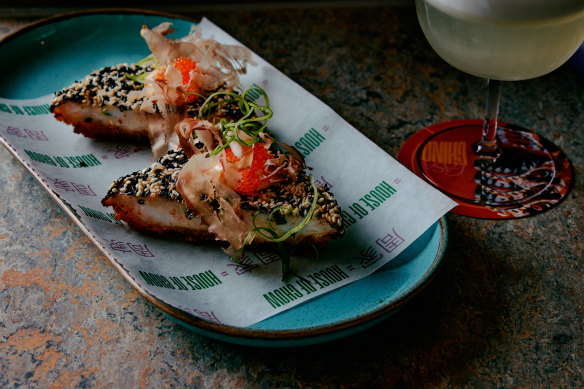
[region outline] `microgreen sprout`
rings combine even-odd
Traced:
[[[214,108],[224,104],[236,103],[243,116],[237,121],[229,121],[223,118],[216,123],[219,127],[223,142],[212,151],[211,155],[216,155],[227,147],[231,142],[235,141],[245,146],[249,146],[262,141],[260,134],[266,129],[267,122],[273,115],[267,94],[260,88],[255,86],[245,90],[241,95],[233,92],[225,91],[218,91],[211,94],[200,107],[199,112],[199,119],[207,119],[212,112]],[[266,106],[260,105],[246,99],[247,95],[252,91],[258,91],[264,98]],[[262,116],[257,116],[253,114],[258,111],[264,114]],[[248,136],[244,139],[242,133]],[[223,98],[217,101],[217,97]]]
[[[280,235],[277,226],[274,225],[273,220],[275,212],[280,212],[281,207],[278,207],[271,211],[267,219],[267,226],[258,226],[255,219],[261,214],[258,210],[253,216],[253,224],[254,228],[248,233],[241,248],[235,252],[235,260],[240,260],[244,248],[256,233],[262,236],[267,241],[273,243],[277,243],[282,254],[282,270],[283,278],[285,279],[292,273],[289,266],[290,258],[290,253],[286,251],[283,245],[283,242],[304,228],[309,222],[316,208],[318,200],[318,189],[314,182],[314,178],[310,174],[309,179],[313,192],[313,198],[310,208],[301,223],[287,231],[286,233]]]
[[[150,55],[137,62],[136,65],[141,66],[151,66],[155,71],[159,67],[158,63],[156,59],[152,53]],[[146,78],[152,71],[148,72],[145,72],[138,75],[132,75],[128,73],[125,73],[126,77],[131,80],[138,83],[146,84]]]

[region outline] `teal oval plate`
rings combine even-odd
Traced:
[[[104,251],[111,263],[139,293],[174,320],[189,329],[209,337],[238,344],[271,347],[301,346],[329,341],[359,332],[386,318],[408,301],[428,283],[436,272],[446,252],[448,237],[446,221],[444,216],[396,258],[372,275],[248,327],[233,327],[205,321],[157,299],[144,291],[116,261]],[[148,55],[149,50],[137,32],[143,24],[155,25],[169,20],[181,35],[188,34],[193,21],[172,15],[131,10],[99,10],[87,12],[66,14],[37,22],[5,38],[0,44],[0,57],[8,60],[0,61],[0,96],[9,99],[29,99],[47,95],[68,85],[98,68],[121,62],[135,62]],[[47,186],[43,185],[90,239],[101,249],[98,243],[70,209]],[[22,163],[25,167],[43,184],[34,171]]]

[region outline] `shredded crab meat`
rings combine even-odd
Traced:
[[[226,241],[230,244],[226,252],[233,256],[235,252],[243,247],[246,238],[253,224],[250,215],[242,212],[240,208],[241,198],[225,181],[224,176],[225,171],[220,160],[220,155],[209,157],[202,154],[197,154],[190,158],[186,165],[182,168],[177,181],[177,189],[184,199],[188,207],[198,214],[209,228],[209,232],[213,233],[216,239]],[[210,203],[204,199],[216,200],[219,204],[220,214],[216,211]]]
[[[213,149],[217,143],[221,142],[221,136],[218,127],[212,123],[208,121],[195,118],[187,118],[178,123],[175,128],[179,142],[181,146],[188,158],[195,154],[198,154],[202,152],[195,144],[195,138],[199,140],[205,147],[207,151],[213,150]]]
[[[202,90],[213,90],[224,84],[235,87],[239,85],[239,74],[245,73],[247,63],[254,64],[251,51],[242,46],[222,44],[212,39],[202,39],[200,29],[193,28],[187,36],[177,40],[165,38],[172,31],[170,23],[163,23],[151,30],[143,26],[140,34],[145,40],[157,62],[161,66],[168,65],[175,59],[181,57],[191,58],[197,65],[197,70],[192,72],[191,79],[197,79]]]
[[[305,164],[292,154],[287,155],[280,152],[274,155],[268,150],[275,140],[266,134],[261,133],[261,141],[249,146],[233,141],[221,151],[213,155],[210,152],[223,142],[219,126],[203,119],[189,118],[178,123],[175,128],[181,146],[189,158],[189,162],[182,169],[177,182],[177,189],[191,210],[201,218],[218,240],[223,240],[229,243],[228,254],[233,255],[242,248],[249,233],[253,228],[253,220],[240,211],[241,196],[253,194],[277,182],[290,178],[294,179]],[[200,149],[195,145],[200,141],[205,147]],[[208,200],[215,200],[216,207],[212,206]]]
[[[257,189],[262,189],[276,182],[282,181],[288,178],[294,178],[300,170],[305,168],[303,159],[295,149],[276,141],[268,135],[262,132],[259,137],[263,140],[250,146],[245,146],[233,140],[226,148],[219,153],[224,172],[223,178],[229,187],[241,194],[246,194],[255,187],[247,185],[247,189],[243,190],[242,180],[254,178],[256,182]],[[211,152],[219,145],[223,145],[223,140],[219,126],[205,120],[194,118],[188,118],[177,124],[175,128],[179,143],[189,158],[193,155],[200,154],[203,150],[207,153]],[[287,151],[288,155],[281,153],[273,154],[268,151],[274,142]],[[194,144],[198,142],[204,143],[204,148],[200,149]]]
[[[252,53],[246,48],[242,46],[222,44],[212,39],[202,39],[200,30],[193,28],[187,36],[177,40],[166,37],[173,31],[170,23],[163,23],[152,29],[143,26],[140,32],[155,58],[158,69],[145,78],[146,84],[141,93],[143,100],[141,109],[147,112],[153,113],[157,111],[161,113],[164,119],[164,123],[152,123],[148,128],[154,158],[158,159],[169,150],[177,146],[179,142],[174,131],[175,127],[185,116],[183,107],[193,100],[194,95],[217,89],[223,86],[234,88],[239,87],[239,74],[245,73],[247,63],[255,64],[252,58]],[[174,61],[183,58],[197,65],[188,72],[188,78],[176,67]]]

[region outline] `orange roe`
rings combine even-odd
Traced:
[[[265,164],[272,156],[266,148],[262,145],[256,144],[254,147],[254,152],[251,167],[248,169],[242,172],[242,177],[238,181],[234,189],[239,193],[243,195],[252,195],[258,192],[262,185],[262,184],[269,183],[269,179],[266,178],[262,179]]]
[[[190,72],[196,69],[196,63],[192,59],[187,57],[182,56],[177,58],[173,61],[172,65],[181,72],[183,79],[183,85],[187,85],[190,80]]]
[[[227,162],[234,163],[232,162],[237,162],[239,159],[233,152],[230,147],[226,147],[225,150],[226,158]]]
[[[155,75],[155,79],[156,81],[160,81],[164,80],[165,77],[166,67],[161,67],[157,69]]]
[[[190,72],[196,69],[197,65],[192,59],[182,56],[173,60],[170,64],[178,70],[179,70],[182,76],[182,83],[187,93],[183,91],[185,103],[191,103],[197,99],[197,96],[193,93],[197,93],[199,91],[195,85],[189,85],[191,79]],[[155,81],[162,81],[165,79],[166,67],[162,66],[156,70],[155,77]],[[176,102],[179,104],[181,102]]]

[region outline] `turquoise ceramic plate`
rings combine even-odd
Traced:
[[[159,300],[142,290],[116,261],[104,252],[116,269],[147,299],[173,319],[188,328],[207,336],[235,343],[259,346],[296,346],[328,341],[352,334],[371,326],[393,313],[426,285],[435,273],[445,253],[447,242],[447,230],[444,217],[433,226],[397,258],[372,275],[247,328],[232,327],[204,321]],[[0,57],[7,60],[0,61],[0,97],[12,99],[29,99],[49,94],[83,77],[95,69],[116,63],[137,61],[147,55],[148,50],[142,38],[136,33],[143,24],[153,25],[171,20],[181,36],[186,34],[193,22],[170,15],[116,10],[68,14],[45,20],[30,26],[6,38],[0,45]],[[50,190],[44,186],[91,240],[95,240],[71,210]],[[25,165],[37,179],[37,175]],[[11,150],[19,160],[19,156]]]

